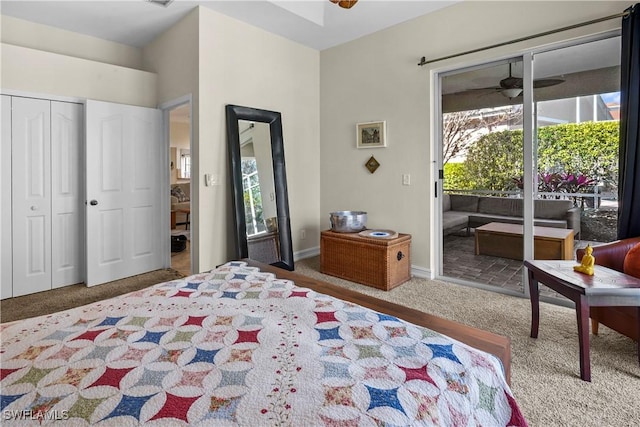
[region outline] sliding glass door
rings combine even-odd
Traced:
[[[617,235],[617,195],[619,155],[619,127],[620,37],[608,38],[540,53],[534,56],[534,80],[550,85],[534,90],[534,99],[536,111],[537,141],[536,153],[537,171],[537,181],[535,198],[539,200],[563,200],[570,203],[577,216],[573,224],[576,247],[585,247],[588,243],[594,245],[615,240]]]
[[[524,290],[520,278],[524,244],[522,236],[523,190],[520,184],[524,172],[523,137],[523,97],[522,58],[512,58],[446,74],[441,78],[442,100],[442,204],[441,208],[443,275],[457,280],[500,289],[509,293],[522,294]]]
[[[524,55],[440,74],[440,177],[439,188],[441,261],[438,275],[454,281],[513,294],[525,294],[522,260],[526,258],[545,259],[575,259],[575,248],[614,240],[617,212],[619,43],[619,36]]]

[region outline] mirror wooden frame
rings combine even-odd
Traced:
[[[240,259],[249,257],[242,179],[239,126],[237,121],[244,120],[269,124],[275,189],[277,221],[279,236],[280,260],[270,264],[293,272],[294,264],[289,211],[287,184],[283,142],[282,123],[281,114],[277,112],[235,105],[226,105],[227,137],[231,176],[236,248],[236,256]]]

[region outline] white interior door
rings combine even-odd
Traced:
[[[154,270],[163,267],[161,238],[169,233],[162,225],[161,220],[161,115],[160,110],[88,100],[86,104],[86,204],[87,271],[86,284],[90,286]]]
[[[51,201],[50,176],[50,102],[46,100],[12,97],[12,218],[13,270],[13,297],[51,289]]]
[[[2,119],[1,124],[0,157],[0,270],[0,299],[12,297],[12,249],[11,240],[12,236],[11,229],[11,158],[11,96],[1,95],[2,101],[1,109]]]
[[[52,288],[83,282],[84,278],[84,196],[83,151],[84,121],[83,106],[79,104],[51,101],[51,151],[52,225]]]

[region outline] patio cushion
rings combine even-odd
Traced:
[[[451,197],[451,210],[455,211],[478,212],[478,201],[479,197],[474,195],[455,195],[455,197]]]
[[[469,216],[469,227],[474,228],[493,222],[507,223],[514,224],[522,224],[523,220],[522,218],[500,215],[493,215],[478,213]],[[568,228],[566,220],[538,219],[534,219],[534,226],[538,226],[558,228]]]
[[[469,216],[469,228],[475,228],[493,222],[507,223],[514,224],[522,224],[522,218],[512,217],[514,216],[490,214],[478,213]]]
[[[536,218],[557,219],[566,217],[567,211],[573,207],[573,202],[569,200],[545,199],[538,199],[534,201],[534,217]]]
[[[450,211],[451,209],[451,198],[449,194],[444,194],[443,197],[442,206],[442,210],[445,211]]]
[[[523,217],[523,199],[518,198],[496,197],[486,197],[481,197],[478,204],[478,212],[486,214],[501,215],[515,217]]]
[[[468,227],[473,228],[493,222],[497,222],[517,224],[523,224],[523,213],[524,199],[515,197],[478,196],[472,195],[446,194],[443,200],[443,226],[444,234],[457,231],[461,228],[461,222],[468,218]],[[574,230],[574,235],[578,238],[580,231],[580,209],[574,206],[571,200],[546,199],[535,199],[534,204],[534,225],[558,228],[570,228]]]
[[[443,217],[442,224],[443,229],[446,230],[452,229],[456,231],[462,228],[466,228],[468,221],[468,214],[462,212],[450,211],[447,215]]]
[[[572,228],[567,226],[567,221],[565,220],[549,219],[534,219],[534,226],[538,226],[558,228]],[[574,233],[575,235],[575,231],[574,229]]]

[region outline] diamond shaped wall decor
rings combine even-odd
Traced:
[[[377,169],[380,165],[380,163],[373,157],[375,156],[371,156],[369,160],[368,159],[365,165],[368,170],[373,174]]]

